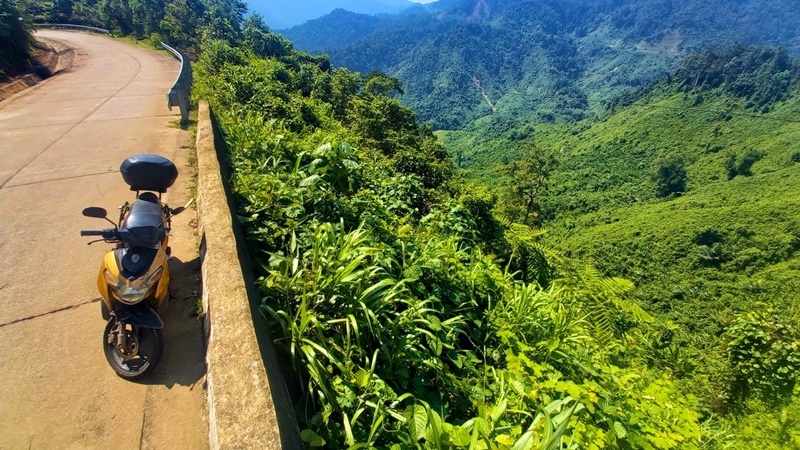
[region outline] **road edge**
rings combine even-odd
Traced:
[[[27,74],[7,84],[0,87],[0,105],[4,105],[12,102],[18,98],[22,97],[35,88],[51,80],[57,75],[71,69],[74,59],[74,50],[62,42],[51,38],[39,37],[35,37],[36,41],[41,45],[49,49],[53,53],[54,58],[46,68],[50,75],[44,79],[35,74]]]

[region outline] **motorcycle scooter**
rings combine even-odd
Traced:
[[[150,154],[140,154],[129,157],[121,164],[120,171],[124,180],[137,195],[133,204],[126,202],[121,206],[118,222],[114,223],[103,208],[89,207],[82,211],[84,216],[105,219],[115,227],[98,230],[81,230],[81,236],[99,236],[100,239],[87,243],[105,242],[114,244],[114,248],[104,255],[96,285],[102,298],[101,311],[103,318],[108,321],[103,336],[104,353],[109,364],[121,378],[132,379],[142,377],[157,365],[163,353],[164,344],[161,330],[164,325],[158,313],[166,310],[169,294],[168,287],[170,279],[168,261],[170,254],[168,242],[172,217],[185,210],[188,205],[172,209],[161,201],[161,196],[174,182],[178,174],[176,166],[166,158]]]

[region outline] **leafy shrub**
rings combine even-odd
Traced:
[[[752,174],[751,168],[753,164],[763,158],[763,153],[758,152],[750,150],[742,158],[737,167],[737,174],[747,176],[751,176]]]
[[[657,163],[657,172],[654,178],[656,183],[656,195],[659,197],[666,197],[672,194],[680,195],[686,191],[686,184],[687,172],[685,164],[682,158],[674,157],[668,159],[662,160]]]
[[[33,40],[29,28],[29,23],[23,13],[25,4],[17,0],[7,0],[0,3],[0,80],[5,73],[12,75],[24,69],[26,63],[29,57],[29,53]]]
[[[742,399],[752,397],[779,402],[787,399],[792,393],[797,382],[800,371],[800,329],[795,325],[777,316],[771,310],[760,312],[753,312],[739,315],[734,322],[726,331],[726,351],[732,372],[733,382],[731,389],[735,396]]]
[[[739,175],[746,176],[752,176],[753,174],[751,168],[753,164],[763,158],[764,154],[753,150],[748,150],[742,157],[737,163],[738,158],[731,153],[725,163],[725,167],[728,172],[728,179],[730,180]]]

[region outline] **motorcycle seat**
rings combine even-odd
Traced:
[[[138,196],[138,200],[146,201],[152,203],[159,204],[159,199],[156,195],[151,192],[143,192]]]
[[[129,229],[140,227],[160,227],[164,219],[162,207],[158,203],[154,203],[145,199],[141,199],[134,202],[127,217],[124,222],[124,227]]]

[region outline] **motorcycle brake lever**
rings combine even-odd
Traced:
[[[94,243],[100,242],[104,242],[106,240],[104,239],[97,239],[99,240],[94,240],[87,243],[87,245],[90,245]]]

